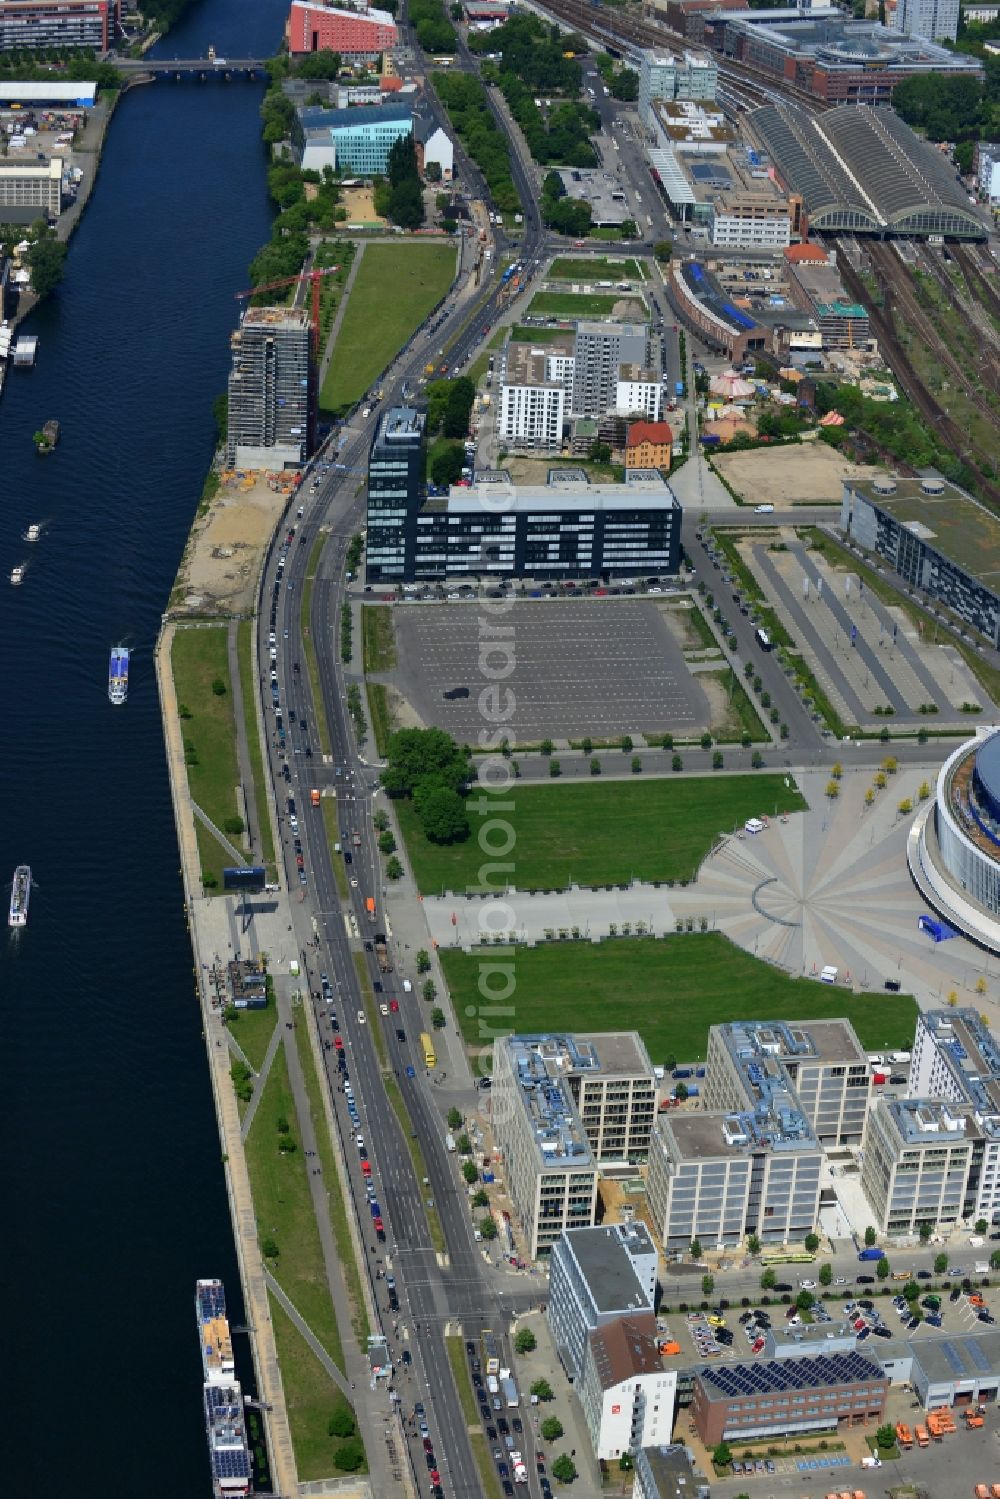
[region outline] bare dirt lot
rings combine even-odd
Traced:
[[[879,470],[850,462],[825,443],[816,442],[771,449],[767,448],[723,454],[713,460],[713,466],[747,505],[770,503],[779,508],[789,508],[796,504],[823,503],[840,503],[844,477],[873,477]]]
[[[346,224],[375,223],[386,222],[375,213],[373,194],[371,187],[343,188],[341,202],[347,213]]]
[[[234,477],[224,481],[205,515],[199,515],[192,528],[170,600],[171,615],[210,614],[227,615],[241,613],[251,608],[261,554],[285,505],[290,486],[290,475],[271,476],[261,473],[242,479]],[[269,478],[279,487],[272,489]]]

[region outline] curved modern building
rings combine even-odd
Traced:
[[[1000,953],[1000,727],[981,726],[974,737],[955,750],[939,772],[934,800],[915,819],[908,838],[908,862],[913,879],[925,898],[945,921],[982,946]]]

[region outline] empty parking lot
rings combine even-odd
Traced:
[[[499,613],[475,603],[422,604],[394,609],[398,663],[390,680],[424,723],[442,727],[460,741],[476,744],[479,731],[493,727],[480,704],[480,693],[495,684],[509,692],[512,711],[502,728],[513,745],[589,736],[598,742],[626,735],[694,734],[709,724],[710,711],[706,695],[688,671],[679,648],[654,601],[625,599],[565,600],[516,601]]]

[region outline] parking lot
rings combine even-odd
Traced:
[[[496,685],[511,696],[512,712],[501,728],[514,745],[589,736],[596,741],[669,732],[679,736],[694,734],[709,722],[710,708],[705,693],[688,671],[679,646],[653,600],[617,598],[572,599],[564,598],[513,601],[502,613],[490,612],[469,602],[429,603],[394,609],[398,664],[390,679],[424,724],[442,727],[459,741],[477,744],[480,730],[496,728],[480,707],[480,693]]]

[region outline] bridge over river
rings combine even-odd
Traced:
[[[265,72],[266,60],[254,58],[145,58],[119,58],[109,59],[114,67],[126,78],[172,76],[176,77],[205,76],[216,76],[226,78],[238,74],[249,76],[261,75]]]

